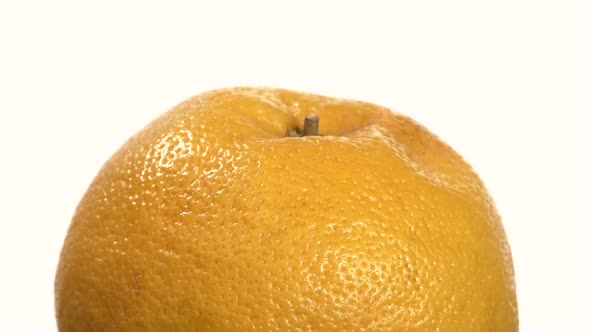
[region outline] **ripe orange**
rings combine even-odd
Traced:
[[[271,330],[518,331],[518,317],[511,255],[500,218],[484,186],[472,169],[458,154],[415,121],[377,105],[276,89],[239,88],[215,91],[191,98],[151,123],[131,139],[105,164],[78,206],[64,244],[55,282],[57,319],[60,331],[222,331]],[[300,136],[305,115],[319,115],[319,136]]]

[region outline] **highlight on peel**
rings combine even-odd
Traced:
[[[101,169],[76,209],[62,249],[55,282],[56,313],[59,331],[196,331],[305,330],[480,331],[519,331],[512,256],[501,221],[490,195],[472,168],[451,148],[425,128],[409,118],[373,104],[271,88],[234,88],[212,91],[189,99],[158,118],[124,144]]]

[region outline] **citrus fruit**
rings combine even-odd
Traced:
[[[498,212],[478,176],[457,153],[422,126],[407,117],[372,104],[276,89],[256,88],[235,88],[209,92],[189,99],[158,118],[124,144],[103,167],[78,205],[63,246],[55,283],[57,321],[60,331],[225,331],[270,330],[518,331],[518,316],[511,254]]]

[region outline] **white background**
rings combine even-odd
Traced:
[[[590,12],[587,1],[265,1],[156,2],[103,1],[0,1],[0,331],[56,331],[53,304],[53,279],[59,251],[75,206],[101,165],[130,136],[155,117],[190,96],[210,89],[240,85],[273,86],[363,100],[381,104],[413,117],[447,141],[472,164],[487,184],[503,217],[514,255],[522,331],[588,331],[590,227],[589,131],[590,93]]]

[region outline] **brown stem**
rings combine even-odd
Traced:
[[[315,115],[309,115],[305,117],[303,129],[303,136],[315,136],[319,135],[319,116]]]

